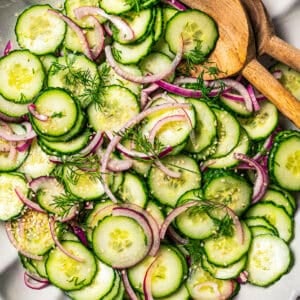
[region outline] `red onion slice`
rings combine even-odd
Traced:
[[[252,102],[252,104],[254,111],[258,111],[260,110],[260,106],[256,97],[254,89],[252,85],[250,84],[248,84],[247,89],[248,92]]]
[[[145,210],[141,207],[137,205],[129,203],[123,203],[119,205],[124,208],[128,208],[133,210],[139,213],[144,216],[147,220],[150,226],[153,233],[153,242],[152,247],[149,252],[149,256],[156,256],[160,246],[159,227],[158,223],[157,222],[150,213]]]
[[[183,51],[183,47],[181,47],[179,51],[176,55],[170,66],[161,73],[153,75],[143,76],[139,76],[131,74],[122,69],[119,65],[115,60],[112,54],[111,46],[106,46],[105,49],[106,58],[108,63],[118,75],[127,80],[133,82],[143,84],[152,83],[156,82],[159,86],[158,80],[159,81],[173,73],[180,62],[182,58]]]
[[[10,39],[7,43],[3,52],[3,55],[6,56],[10,53],[13,47],[11,40]]]
[[[82,44],[84,53],[89,59],[93,60],[93,56],[89,47],[89,45],[85,35],[80,27],[75,23],[68,17],[57,11],[49,9],[48,12],[54,15],[55,15],[61,19],[75,32]]]
[[[84,262],[84,259],[83,259],[79,257],[74,255],[64,248],[62,244],[60,242],[56,234],[55,229],[55,221],[54,217],[50,216],[49,219],[49,223],[51,235],[55,244],[61,252],[62,252],[67,256],[79,262]]]
[[[42,213],[46,213],[46,211],[39,206],[39,204],[34,202],[29,199],[21,192],[19,188],[15,188],[15,192],[20,200],[27,206],[32,209],[38,212]]]
[[[32,138],[36,137],[36,134],[32,129],[31,123],[25,122],[21,124],[26,128],[26,134],[22,134],[22,135],[8,133],[5,129],[4,130],[1,125],[0,129],[0,137],[8,141],[24,141],[34,139]]]
[[[32,103],[27,106],[28,107],[28,111],[32,114],[34,118],[39,119],[37,120],[42,121],[44,122],[48,120],[49,118],[48,116],[44,115],[38,113],[36,109],[36,105]]]
[[[19,152],[24,152],[28,150],[32,143],[32,139],[30,140],[28,140],[23,142],[23,141],[18,143],[16,147],[16,150]]]
[[[112,171],[113,172],[120,172],[128,170],[132,167],[133,163],[134,162],[130,159],[122,159],[124,160],[118,159],[110,159],[107,166],[108,170]]]
[[[181,214],[181,213],[185,212],[188,208],[199,205],[199,201],[190,201],[172,210],[167,216],[164,222],[161,227],[160,232],[160,238],[164,240],[165,236],[167,230],[169,226],[175,218]]]
[[[173,7],[177,10],[181,11],[185,11],[187,9],[185,5],[184,5],[180,2],[176,0],[163,0],[163,2]]]
[[[124,207],[120,207],[116,206],[118,207],[113,208],[112,215],[115,216],[123,216],[131,218],[138,222],[138,224],[142,227],[146,237],[147,241],[147,250],[144,257],[137,261],[135,261],[133,265],[128,265],[127,268],[132,267],[132,266],[137,264],[148,255],[149,252],[153,244],[153,233],[151,228],[147,220],[144,216],[144,215],[132,209]],[[112,266],[115,268],[120,269],[120,266]]]
[[[49,281],[47,280],[38,280],[31,275],[26,272],[24,272],[24,282],[26,286],[32,289],[39,290],[40,290],[48,286],[49,285]]]
[[[153,145],[154,143],[155,137],[162,127],[171,122],[180,122],[185,121],[187,120],[187,116],[184,114],[185,115],[179,114],[176,115],[166,116],[157,121],[155,125],[152,128],[149,134],[149,139],[148,137],[149,142]]]
[[[110,36],[114,35],[113,34],[112,29],[111,31],[110,25],[107,21],[104,25],[104,29],[106,33]]]
[[[13,143],[10,148],[9,153],[7,159],[11,161],[14,161],[16,159],[17,155],[17,150],[15,145]]]
[[[181,173],[180,171],[176,171],[172,170],[167,167],[159,160],[155,160],[155,163],[158,168],[164,173],[168,176],[172,178],[179,178],[181,177]]]
[[[11,243],[18,251],[20,253],[26,257],[36,260],[43,260],[43,256],[35,255],[32,254],[22,249],[15,238],[14,233],[13,235],[12,229],[11,222],[6,222],[5,225],[6,231],[8,238]]]
[[[71,224],[73,223],[69,224],[71,225],[72,230],[74,233],[79,239],[82,243],[83,245],[88,246],[88,241],[85,233],[83,229],[79,226],[75,224]]]
[[[136,294],[131,285],[128,278],[127,272],[126,270],[122,270],[121,273],[122,279],[124,286],[126,292],[130,300],[139,300],[139,298]]]
[[[188,239],[185,238],[179,235],[176,231],[172,226],[169,226],[167,230],[167,233],[169,236],[175,243],[184,245],[188,243]]]
[[[93,46],[89,45],[89,48],[91,52],[93,59],[95,60],[98,58],[104,47],[105,35],[104,30],[98,19],[93,16],[89,16],[88,21],[89,22],[94,26],[95,38],[95,43]]]
[[[102,132],[98,131],[93,137],[89,144],[84,148],[80,151],[80,154],[84,156],[87,156],[92,153],[95,153],[99,147],[100,147],[103,142],[104,138],[104,132]]]
[[[159,258],[159,257],[160,256],[156,257],[152,263],[151,263],[146,272],[143,283],[143,290],[145,298],[145,300],[154,300],[153,296],[152,295],[151,287],[152,283],[152,276],[156,266],[156,264]]]
[[[76,18],[80,19],[86,16],[95,15],[99,15],[105,18],[111,22],[122,34],[122,39],[130,41],[134,38],[134,33],[130,26],[121,18],[119,16],[111,15],[108,14],[103,10],[101,8],[89,6],[81,6],[83,7],[76,8],[74,11]]]
[[[242,271],[239,275],[236,280],[237,280],[238,283],[243,284],[247,283],[248,279],[248,275],[249,275],[247,271]]]
[[[251,167],[255,169],[257,173],[253,191],[252,199],[252,203],[255,203],[259,201],[264,195],[266,191],[268,186],[269,180],[266,170],[264,170],[262,166],[256,161],[255,160],[248,157],[244,154],[240,153],[234,153],[234,157],[239,160],[244,162],[250,166],[248,167]]]

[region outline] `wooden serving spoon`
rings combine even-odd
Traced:
[[[219,78],[229,77],[240,73],[263,94],[289,119],[300,129],[300,102],[275,79],[272,74],[256,60],[256,53],[254,37],[252,31],[246,12],[240,0],[182,0],[183,3],[192,8],[198,9],[206,13],[212,17],[218,25],[219,37],[214,50],[210,56],[209,61],[214,63],[221,72],[216,76]],[[204,69],[203,65],[198,65],[191,73],[192,76],[197,77]],[[214,79],[215,75],[210,75],[206,72],[203,79]]]
[[[300,50],[287,43],[278,37],[275,33],[274,27],[263,3],[261,0],[241,0],[250,18],[255,35],[257,50],[259,55],[268,54],[279,61],[280,61],[294,69],[300,72]]]

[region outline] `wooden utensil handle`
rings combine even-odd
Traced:
[[[245,67],[242,72],[243,76],[250,82],[264,95],[277,107],[279,111],[289,119],[300,129],[300,102],[288,91],[282,86],[280,82],[273,77],[272,74],[255,59],[253,59]]]
[[[299,72],[300,72],[300,49],[298,49],[289,44],[281,39],[275,35],[273,35],[264,46],[264,52],[268,54],[279,61],[280,61],[294,69]]]

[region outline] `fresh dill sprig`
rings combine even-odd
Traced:
[[[134,143],[135,149],[135,150],[144,153],[150,157],[154,160],[159,159],[159,155],[163,150],[166,147],[156,139],[153,144],[149,141],[147,137],[139,130],[135,128],[129,128],[121,132],[117,132],[116,134],[122,137],[123,140],[129,140]]]
[[[89,103],[94,102],[101,106],[101,101],[99,101],[99,94],[101,90],[101,83],[98,74],[92,75],[90,70],[77,69],[74,66],[76,59],[76,55],[71,55],[65,54],[65,65],[58,62],[53,63],[50,69],[50,74],[55,75],[62,71],[66,72],[65,73],[63,79],[67,89],[76,97],[83,107],[86,107]]]
[[[72,194],[68,193],[62,193],[64,194],[57,195],[54,197],[53,202],[51,205],[61,210],[63,214],[63,215],[67,215],[72,207],[82,202],[82,200],[75,197]]]
[[[191,264],[194,265],[199,265],[201,262],[203,254],[202,245],[202,241],[200,240],[195,240],[191,239],[185,246],[186,250],[190,253],[189,254],[191,260]]]
[[[65,177],[71,184],[76,185],[83,174],[87,174],[93,181],[101,180],[101,175],[99,171],[99,158],[95,153],[87,156],[74,155],[74,156],[63,157],[61,162],[54,171],[54,175],[60,178]]]

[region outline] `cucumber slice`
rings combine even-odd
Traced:
[[[156,266],[154,268],[151,283],[151,289],[153,297],[158,298],[165,297],[170,295],[177,291],[183,282],[185,274],[184,270],[187,266],[185,260],[181,259],[182,254],[174,247],[167,245],[162,245],[158,253],[158,257]],[[140,292],[143,292],[143,280],[145,276],[146,272],[150,265],[154,261],[154,257],[147,256],[143,261],[128,270],[128,275],[130,282],[134,289]]]
[[[116,85],[111,85],[113,86],[104,87],[101,92],[101,102],[100,107],[97,103],[92,103],[88,108],[87,112],[88,114],[89,122],[93,128],[97,131],[104,131],[117,132],[126,122],[139,113],[139,108],[136,97],[133,93],[126,88]]]
[[[269,201],[277,205],[278,206],[283,207],[292,218],[295,212],[293,207],[288,199],[279,191],[277,191],[272,189],[268,189],[263,197],[260,201],[261,202],[267,202]]]
[[[145,208],[148,213],[153,217],[159,226],[160,227],[161,227],[165,219],[164,212],[163,214],[163,209],[159,204],[152,200],[150,201],[148,201],[146,208]]]
[[[48,86],[53,87],[62,88],[70,92],[73,97],[80,103],[81,107],[85,108],[97,97],[99,89],[100,80],[96,64],[90,60],[85,56],[81,54],[76,55],[76,54],[69,53],[62,57],[59,57],[57,63],[53,64],[49,71],[48,80]]]
[[[244,212],[250,205],[252,197],[252,188],[245,178],[233,172],[229,171],[220,171],[216,170],[205,173],[205,184],[203,190],[204,194],[204,198],[211,201],[225,205],[234,211],[236,215],[241,216]],[[221,209],[222,213],[217,209],[210,212],[214,217],[218,217],[220,213],[223,217],[223,210]]]
[[[276,236],[266,234],[268,235],[260,235],[253,238],[252,244],[249,251],[247,267],[246,269],[249,275],[248,279],[250,283],[256,285],[265,287],[273,283],[281,278],[288,270],[290,266],[292,260],[292,256],[289,248],[283,240]]]
[[[252,226],[251,228],[250,226],[250,230],[253,238],[254,237],[260,235],[266,234],[275,235],[277,235],[273,233],[275,232],[270,229],[266,227],[262,226]]]
[[[91,136],[91,131],[87,130],[80,135],[66,142],[55,142],[47,141],[47,140],[40,137],[37,141],[44,146],[43,150],[46,150],[46,154],[47,153],[51,155],[54,151],[60,155],[69,155],[77,153],[81,150],[87,145],[89,141]],[[46,149],[50,149],[48,153]]]
[[[147,241],[143,228],[139,225],[137,221],[132,218],[121,216],[109,216],[101,220],[93,232],[92,241],[93,249],[98,258],[110,266],[118,268],[126,268],[136,264],[144,258],[147,254],[148,249],[147,244],[150,241]]]
[[[0,187],[1,185],[0,194],[0,221],[6,221],[19,215],[24,208],[24,204],[19,198],[15,192],[15,189],[18,188],[24,195],[28,195],[28,189],[27,184],[24,177],[21,173],[0,173]]]
[[[258,140],[263,139],[270,135],[273,130],[274,130],[278,123],[278,113],[277,109],[271,102],[267,101],[263,101],[260,105],[260,110],[258,111],[252,116],[248,118],[238,118],[241,125],[247,132],[250,138],[254,140]]]
[[[126,172],[124,176],[124,179],[121,187],[119,193],[120,199],[126,202],[132,203],[137,205],[141,207],[145,207],[148,199],[148,195],[146,186],[145,184],[138,176],[128,172]]]
[[[162,300],[189,300],[190,298],[190,297],[189,293],[185,284],[183,284],[177,291],[169,296],[160,298],[158,299]]]
[[[93,178],[89,173],[75,167],[72,169],[68,168],[64,168],[63,178],[66,188],[71,194],[80,199],[87,200],[91,200],[99,198],[104,195],[104,191],[103,186],[100,178]],[[75,178],[73,177],[75,173]]]
[[[214,278],[219,279],[224,279],[222,280],[229,279],[234,279],[239,276],[239,275],[245,268],[247,261],[247,255],[245,255],[239,260],[235,263],[231,264],[230,266],[224,267],[216,266],[210,263],[207,259],[205,255],[203,255],[202,258],[201,262],[203,269],[204,269],[211,274]]]
[[[11,158],[9,158],[9,152],[0,152],[0,171],[5,172],[13,171],[17,169],[25,162],[28,155],[28,149],[24,151],[23,152],[19,151]],[[13,132],[21,135],[26,134],[26,130],[25,129],[22,125],[18,124],[10,123],[9,125]],[[10,144],[10,142],[0,138],[0,142],[3,146],[4,145]]]
[[[233,284],[231,280],[223,280],[214,278],[210,273],[204,270],[200,265],[192,269],[187,280],[187,287],[190,294],[193,299],[205,299],[209,300],[216,299],[229,299],[233,292]],[[216,289],[212,288],[212,284],[216,286]]]
[[[229,99],[225,96],[221,94],[219,97],[219,98],[221,102],[224,106],[226,108],[230,111],[240,116],[244,117],[248,117],[252,115],[252,111],[251,113],[246,107],[245,103],[243,102],[233,101]]]
[[[188,9],[177,13],[168,21],[165,32],[165,38],[172,52],[177,53],[181,47],[182,41],[184,46],[184,57],[192,60],[193,63],[199,63],[203,62],[204,57],[209,55],[210,52],[214,49],[218,36],[218,32],[217,25],[211,17],[201,11]]]
[[[188,152],[197,153],[203,150],[213,143],[213,141],[216,136],[216,118],[214,113],[204,101],[200,101],[195,99],[188,99],[193,106],[195,110],[196,118],[196,125],[194,131],[194,136],[193,140],[189,139],[187,144],[185,148]]]
[[[120,76],[105,62],[98,67],[98,68],[100,76],[104,86],[118,85],[126,88],[132,92],[139,97],[141,92],[142,86],[141,84],[134,83],[125,79]],[[140,76],[143,74],[142,73],[139,67],[134,65],[123,65],[119,64],[120,69],[121,68],[128,73],[136,76]]]
[[[240,127],[238,122],[231,114],[224,110],[213,108],[213,111],[217,119],[217,143],[215,152],[210,156],[213,158],[218,158],[223,157],[230,153],[237,145],[239,141],[240,137]]]
[[[273,71],[277,71],[278,70],[282,72],[282,76],[279,80],[283,85],[286,89],[288,89],[300,102],[300,73],[293,69],[281,63],[277,63],[272,69]]]
[[[252,227],[262,227],[267,229],[271,231],[274,235],[278,236],[278,233],[276,228],[271,224],[270,223],[266,218],[262,217],[247,217],[245,220],[246,223],[250,229],[250,231]]]
[[[181,214],[175,219],[175,223],[178,230],[186,236],[193,239],[204,239],[209,237],[216,232],[217,228],[216,224],[207,212],[199,210],[197,207],[192,207],[187,210]],[[202,190],[198,189],[194,189],[189,191],[188,191],[181,196],[178,200],[176,206],[179,206],[183,204],[187,201],[197,200],[200,201],[203,199]]]
[[[0,95],[0,112],[10,117],[19,117],[24,116],[27,112],[28,114],[28,106],[25,104],[21,104],[15,103],[11,101],[6,100],[5,98]]]
[[[42,134],[48,136],[54,137],[63,135],[70,131],[75,124],[78,116],[78,109],[76,103],[70,95],[63,90],[56,88],[57,89],[48,89],[39,95],[35,102],[36,109],[40,114],[48,116],[47,121],[41,121],[31,115],[31,120],[36,130]]]
[[[62,241],[61,243],[64,248],[69,252],[79,258],[83,260],[82,262],[77,261],[63,253],[59,248],[55,248],[50,251],[48,258],[46,262],[46,269],[48,276],[50,282],[54,285],[60,288],[65,291],[79,290],[91,283],[95,276],[97,271],[97,267],[96,260],[94,256],[90,250],[89,250],[79,242],[73,241]]]
[[[205,165],[209,168],[213,169],[228,168],[233,167],[239,164],[239,160],[238,160],[234,157],[234,153],[240,153],[247,154],[248,151],[250,146],[250,140],[247,133],[242,129],[241,131],[239,143],[237,145],[230,153],[224,156],[219,158],[209,159],[205,161]]]
[[[288,242],[292,239],[294,230],[293,228],[294,222],[283,208],[269,202],[263,203],[257,203],[246,212],[246,217],[264,217],[269,223],[275,227],[278,232],[280,238],[287,242]]]
[[[22,14],[18,17],[15,29],[15,31],[18,43],[21,48],[25,48],[35,54],[39,55],[43,55],[49,53],[54,53],[63,41],[65,34],[66,30],[66,26],[65,22],[48,11],[53,8],[49,5],[33,5],[22,12]]]
[[[179,146],[179,150],[175,151],[178,153],[185,145],[185,142],[191,133],[196,123],[194,110],[192,106],[191,108],[185,109],[176,108],[166,109],[160,111],[152,114],[147,118],[142,126],[141,131],[144,136],[148,137],[151,131],[156,124],[161,120],[166,117],[177,115],[182,115],[186,117],[181,121],[175,121],[164,124],[157,133],[155,137],[155,140],[164,146],[173,146],[171,147]],[[182,97],[171,95],[165,97],[161,97],[155,100],[151,105],[151,107],[167,103],[186,103],[186,99]],[[172,153],[174,154],[174,149]]]
[[[76,300],[97,300],[102,299],[102,297],[109,293],[113,286],[116,279],[116,275],[113,269],[105,264],[98,260],[97,259],[96,265],[97,263],[97,272],[92,282],[88,285],[84,287],[79,290],[68,292],[67,294],[71,299]]]
[[[249,249],[251,242],[251,233],[247,225],[242,221],[242,225],[244,233],[244,241],[242,245],[238,239],[236,230],[234,228],[234,234],[231,236],[223,236],[213,237],[208,239],[204,241],[204,245],[203,248],[209,262],[217,266],[224,267],[228,266],[238,261],[246,254]]]
[[[89,16],[85,17],[81,19],[77,19],[75,16],[74,11],[77,8],[85,6],[99,7],[99,0],[65,0],[64,8],[67,15],[69,17],[78,25],[83,28],[91,28],[92,26],[89,21]],[[105,23],[106,19],[98,15],[96,17],[100,23]]]
[[[16,103],[21,104],[32,102],[33,98],[39,93],[43,86],[45,76],[43,67],[38,57],[33,54],[27,50],[15,50],[0,59],[0,94],[8,100],[10,100]]]
[[[18,247],[22,250],[32,255],[36,255],[41,256],[45,254],[54,246],[54,242],[50,231],[49,224],[49,218],[47,214],[38,212],[33,210],[26,210],[19,219],[11,223],[12,228],[12,232],[16,240]],[[19,231],[20,221],[24,229],[24,230]]]
[[[156,7],[156,13],[154,26],[153,31],[154,29],[154,41],[158,41],[163,34],[163,17],[162,8],[158,7]]]
[[[124,45],[117,42],[112,43],[112,52],[114,57],[119,63],[127,65],[128,64],[133,64],[137,63],[151,51],[151,47],[153,43],[153,36],[151,33],[146,39],[141,42],[137,44],[129,45]]]
[[[153,52],[148,55],[142,59],[139,65],[144,75],[151,74],[158,74],[162,73],[166,68],[167,70],[172,63],[172,60],[166,55],[162,53],[157,52]],[[165,80],[168,81],[172,81],[174,78],[174,73],[170,74]]]
[[[139,43],[146,39],[149,34],[148,33],[152,31],[153,25],[155,18],[155,10],[149,9],[145,9],[136,12],[132,11],[123,15],[122,18],[129,26],[133,30],[134,34],[134,38],[129,41],[123,38],[122,33],[117,29],[113,26],[113,36],[114,40],[121,44],[126,44]],[[134,1],[131,2],[134,3]],[[110,4],[111,8],[111,2]],[[106,0],[109,1],[111,0]]]
[[[121,14],[126,12],[130,10],[134,7],[135,3],[134,1],[122,0],[100,0],[99,3],[100,6],[106,13],[111,14]]]
[[[269,156],[269,160],[268,164],[270,173],[272,177],[281,187],[291,191],[300,191],[300,136],[295,134],[288,137],[284,139],[279,141],[272,149]]]
[[[148,181],[150,192],[160,202],[169,206],[174,207],[178,199],[182,195],[187,191],[200,187],[201,179],[201,174],[199,168],[197,164],[193,159],[181,154],[181,155],[170,156],[165,158],[161,160],[163,164],[172,169],[180,172],[181,174],[180,178],[170,178],[156,166],[152,166],[148,177]]]

